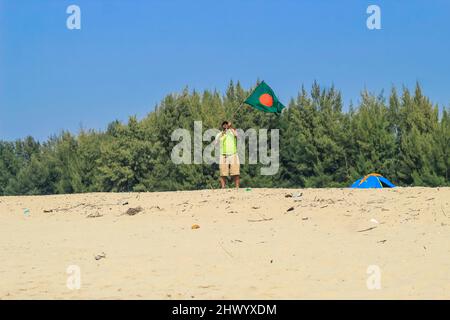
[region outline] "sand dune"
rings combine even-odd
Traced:
[[[184,192],[56,195],[50,196],[0,197],[0,299],[220,299],[261,299],[360,298],[365,299],[396,298],[407,299],[450,298],[450,188],[397,188],[381,190],[325,189],[289,190],[285,189],[211,190]],[[81,273],[81,288],[73,291],[66,286],[69,265],[79,266]],[[370,290],[366,283],[372,275],[370,265],[379,268],[381,288]],[[143,210],[132,215],[126,214],[127,209],[139,207]],[[199,229],[191,229],[195,223]]]

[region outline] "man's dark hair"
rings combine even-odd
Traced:
[[[223,121],[221,127],[223,127],[223,125],[228,124],[228,121]]]

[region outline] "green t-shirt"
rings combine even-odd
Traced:
[[[233,134],[231,130],[226,130],[228,131],[224,134],[220,133],[219,132],[218,139],[220,143],[220,153],[223,155],[232,155],[237,153],[237,140],[234,134]]]

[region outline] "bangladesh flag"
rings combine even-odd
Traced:
[[[281,110],[285,107],[278,99],[271,88],[263,81],[255,88],[251,95],[243,102],[253,107],[264,112],[277,113],[281,113]]]

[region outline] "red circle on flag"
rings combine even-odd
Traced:
[[[264,93],[259,98],[260,103],[265,106],[268,107],[272,107],[273,105],[273,98],[270,94]]]

